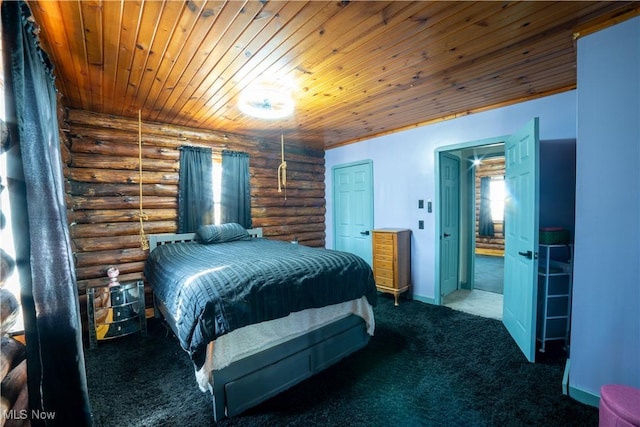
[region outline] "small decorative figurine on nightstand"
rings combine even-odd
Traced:
[[[118,281],[118,277],[120,273],[118,269],[114,266],[110,266],[107,270],[107,276],[108,276],[110,280],[109,287],[121,285]]]

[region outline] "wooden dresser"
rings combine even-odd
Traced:
[[[400,294],[406,291],[410,288],[411,276],[411,245],[410,240],[411,234],[411,230],[398,228],[385,228],[383,229],[372,230],[373,259],[373,270],[377,289],[381,292],[392,293],[395,299],[395,305],[398,306],[398,298]]]

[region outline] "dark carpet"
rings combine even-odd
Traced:
[[[402,300],[398,307],[394,307],[392,298],[381,295],[376,308],[376,333],[366,347],[323,372],[234,418],[219,422],[223,426],[516,426],[598,426],[598,410],[560,394],[565,359],[562,354],[548,351],[536,365],[527,362],[504,328],[501,322],[415,301]],[[100,342],[97,349],[85,351],[89,392],[96,426],[213,426],[211,398],[198,390],[189,358],[161,321],[150,320],[148,338],[133,335],[116,340]]]
[[[475,255],[474,278],[474,289],[503,294],[504,276],[504,258],[501,256],[497,256]]]

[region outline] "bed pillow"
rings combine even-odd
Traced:
[[[216,225],[212,224],[200,226],[196,231],[196,235],[199,242],[206,244],[222,243],[240,240],[250,240],[251,238],[248,232],[242,225],[235,223],[226,223],[224,224]]]

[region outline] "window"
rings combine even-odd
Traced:
[[[212,164],[213,195],[214,207],[214,212],[215,224],[220,224],[221,220],[221,191],[222,165],[220,159],[213,159]]]
[[[504,217],[505,195],[505,186],[504,177],[493,177],[490,182],[490,195],[491,215],[493,222],[502,222]]]
[[[2,191],[0,191],[0,209],[4,218],[0,227],[0,235],[1,249],[14,261],[16,256],[11,222],[9,192],[7,187],[8,183],[7,154],[4,152],[0,152],[0,185],[2,185]],[[20,285],[18,269],[14,268],[12,274],[7,277],[2,287],[11,292],[20,302]],[[4,123],[5,118],[4,75],[4,69],[2,61],[0,59],[0,119]],[[24,329],[21,309],[15,323],[8,333],[20,332]],[[0,42],[0,55],[2,55],[1,44]],[[1,266],[0,268],[5,268],[5,266]]]

